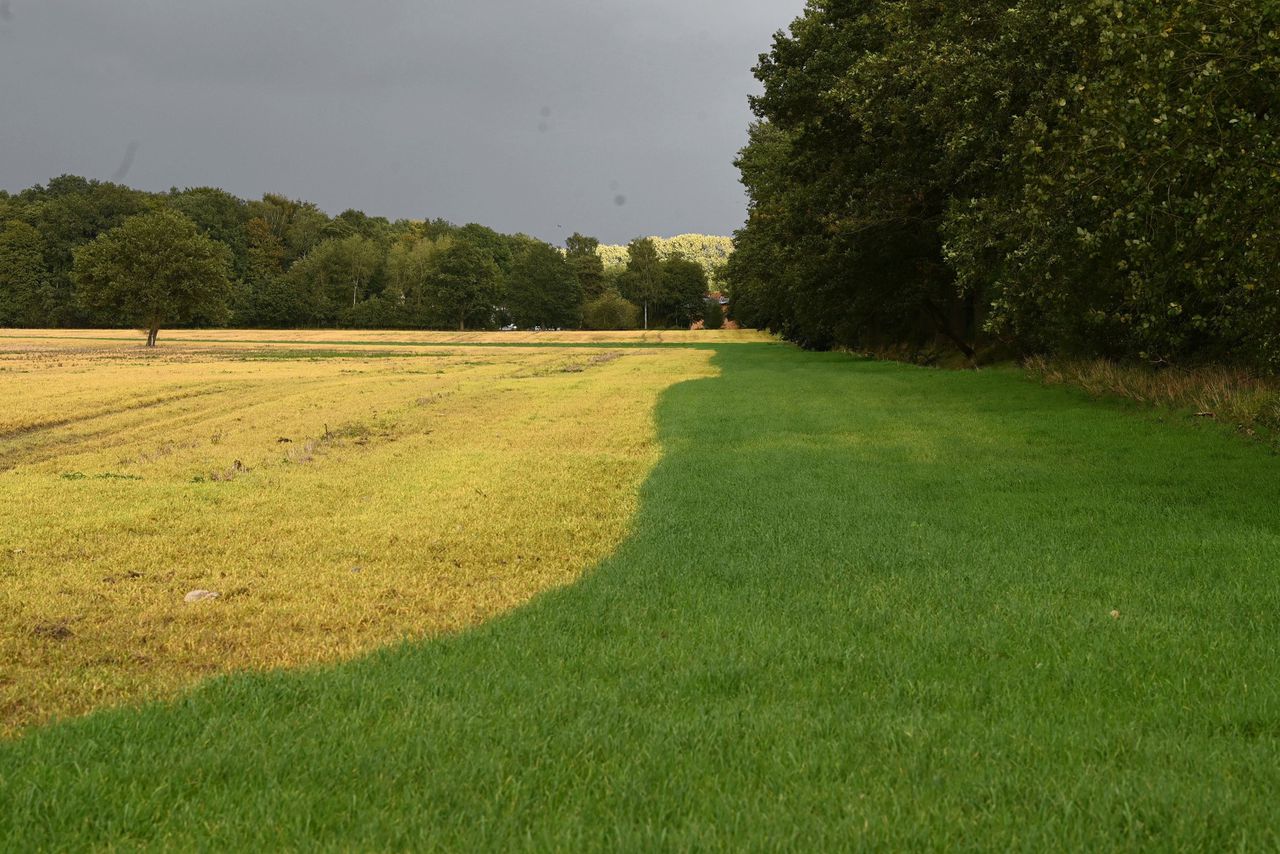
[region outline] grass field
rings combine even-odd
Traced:
[[[571,579],[616,547],[634,514],[638,487],[657,457],[652,414],[658,393],[676,380],[708,374],[708,354],[685,350],[442,349],[340,350],[254,344],[255,335],[235,335],[235,345],[168,344],[154,353],[98,340],[0,336],[0,499],[8,509],[0,521],[0,732],[65,714],[168,692],[214,673],[339,659],[400,639],[470,626]],[[192,604],[184,596],[199,589],[220,593],[218,600]]]
[[[663,455],[645,481],[628,537],[587,575],[466,632],[404,643],[343,664],[214,679],[174,700],[32,729],[0,746],[0,836],[18,848],[632,849],[1276,850],[1280,793],[1280,459],[1211,425],[1168,423],[1003,371],[951,373],[797,351],[778,344],[724,342],[710,363],[673,366],[655,415]]]

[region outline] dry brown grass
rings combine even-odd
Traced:
[[[451,346],[428,352],[379,346],[376,334],[340,333],[369,351],[316,357],[296,351],[312,334],[236,333],[234,344],[166,343],[153,351],[87,336],[35,338],[0,332],[0,677],[0,732],[104,705],[163,695],[211,674],[243,669],[293,666],[345,658],[403,638],[457,630],[494,616],[553,586],[568,583],[614,548],[627,531],[640,484],[657,458],[652,412],[658,395],[674,382],[711,373],[708,351],[630,349],[609,360],[578,350]],[[190,604],[182,600],[193,589],[218,592],[218,599]]]
[[[1037,357],[1027,361],[1025,367],[1031,376],[1047,384],[1063,384],[1078,387],[1097,397],[1113,396],[1128,399],[1144,405],[1188,411],[1193,416],[1217,421],[1231,426],[1248,435],[1273,434],[1280,429],[1280,380],[1258,376],[1242,369],[1222,367],[1152,369],[1144,366],[1120,364],[1109,360],[1053,360]]]

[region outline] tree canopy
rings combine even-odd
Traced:
[[[92,309],[108,309],[125,322],[136,324],[148,332],[147,346],[154,346],[159,330],[168,324],[188,322],[200,316],[214,321],[226,312],[231,290],[230,250],[202,234],[188,217],[170,209],[134,216],[75,251],[73,273],[80,300]]]
[[[506,293],[506,307],[512,320],[518,325],[525,328],[538,326],[546,328],[576,327],[581,323],[583,296],[583,289],[565,255],[550,245],[535,241],[523,248],[517,256],[507,280]]]
[[[1095,353],[1157,362],[1224,358],[1280,367],[1276,328],[1280,261],[1280,143],[1274,107],[1280,102],[1280,8],[1276,3],[1112,0],[1065,5],[1047,0],[842,2],[814,0],[755,69],[763,85],[748,145],[737,160],[751,205],[727,271],[736,319],[773,329],[809,347],[948,342],[965,351],[994,346],[1020,352]]]
[[[629,326],[631,313],[617,308],[620,268],[607,269],[598,239],[575,231],[560,249],[524,234],[504,234],[476,223],[459,226],[440,218],[393,221],[351,208],[331,217],[313,203],[270,193],[248,202],[218,188],[198,187],[149,193],[106,182],[63,176],[16,194],[0,193],[0,324],[24,326],[113,326],[137,322],[122,315],[117,303],[81,298],[72,271],[74,253],[131,217],[161,211],[178,213],[194,224],[199,234],[227,250],[232,282],[226,312],[194,312],[166,321],[166,325],[227,324],[244,327],[346,327],[423,328],[495,328],[514,319],[522,326],[575,327],[583,323],[586,303],[601,301],[595,320],[612,317]],[[728,240],[687,235],[653,242],[651,286],[656,299],[662,298],[662,264],[677,253],[663,247],[712,245]],[[467,290],[441,284],[469,279],[488,304],[470,303],[459,321],[456,297]],[[683,324],[689,313],[656,306],[651,324]],[[444,253],[463,243],[475,251],[455,250],[445,264]],[[706,256],[723,257],[723,245]]]
[[[434,258],[425,282],[426,292],[442,318],[459,330],[478,327],[483,328],[491,325],[495,306],[498,300],[501,271],[492,257],[484,248],[460,239],[443,250]]]

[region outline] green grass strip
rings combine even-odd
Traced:
[[[1084,400],[1082,395],[1033,385],[1012,372],[948,373],[769,346],[723,347],[718,378],[684,383],[667,392],[658,414],[666,455],[646,484],[633,538],[582,582],[475,631],[434,642],[407,644],[337,668],[219,679],[173,703],[111,712],[37,730],[0,748],[0,837],[12,851],[131,847],[172,849],[668,849],[1273,850],[1280,845],[1280,462],[1262,447]]]

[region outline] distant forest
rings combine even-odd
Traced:
[[[762,86],[749,144],[737,161],[750,196],[749,223],[738,234],[728,274],[735,316],[747,325],[770,328],[808,347],[958,349],[977,358],[1030,353],[1143,361],[1156,366],[1227,362],[1267,371],[1280,371],[1280,5],[1256,0],[1118,0],[1065,4],[1057,0],[987,0],[854,3],[813,0],[755,69]]]
[[[349,209],[331,218],[315,204],[270,194],[249,202],[216,188],[171,189],[167,194],[66,175],[13,195],[0,191],[0,327],[95,327],[151,323],[128,308],[130,295],[110,290],[121,256],[149,246],[193,246],[210,265],[216,300],[187,300],[186,310],[167,313],[187,326],[227,325],[248,328],[346,327],[488,329],[514,324],[522,328],[684,327],[701,320],[718,326],[722,309],[707,298],[709,283],[727,259],[731,239],[690,234],[670,239],[636,238],[628,246],[601,246],[596,239],[575,233],[559,248],[524,234],[503,234],[479,224],[456,225],[445,220],[389,220]],[[146,259],[123,259],[135,274]]]

